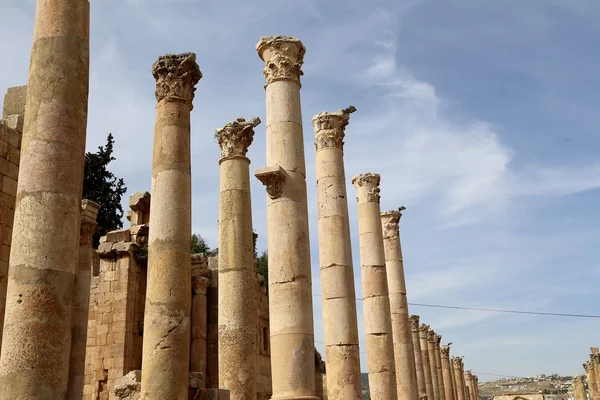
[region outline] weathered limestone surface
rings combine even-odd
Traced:
[[[305,163],[300,94],[300,80],[305,48],[298,39],[282,36],[262,37],[257,45],[258,56],[265,62],[264,75],[267,81],[266,92],[266,117],[267,167],[254,173],[266,187],[268,196],[267,210],[268,230],[270,326],[272,357],[273,399],[315,400],[314,373],[314,333],[312,303],[312,285],[310,259]]]
[[[397,392],[394,359],[394,352],[385,258],[382,228],[380,218],[380,175],[372,173],[365,173],[355,177],[351,180],[357,191],[361,271],[363,290],[363,304],[365,323],[366,344],[369,384],[371,399],[378,400],[387,400],[397,398]]]
[[[444,391],[446,400],[456,400],[454,394],[453,385],[452,368],[450,360],[450,345],[441,346],[440,351],[443,382],[444,382]]]
[[[422,323],[419,327],[419,337],[421,346],[421,350],[422,360],[424,371],[425,382],[427,394],[427,398],[433,400],[435,399],[432,376],[431,363],[429,355],[428,339],[429,331],[429,325]]]
[[[442,336],[440,335],[435,335],[435,361],[437,372],[439,392],[441,400],[446,400],[445,390],[445,386],[443,378],[441,359],[441,353],[440,348]]]
[[[592,360],[589,360],[582,364],[586,373],[588,386],[588,390],[590,395],[591,400],[598,400],[598,384],[595,372],[594,365]]]
[[[468,390],[470,400],[475,400],[476,396],[476,391],[475,389],[473,376],[470,370],[465,371],[465,380]]]
[[[207,310],[207,289],[210,283],[208,278],[209,272],[205,254],[192,254],[192,297],[191,320],[190,368],[190,372],[197,372],[201,373],[203,377],[200,387],[202,389],[206,388],[207,366],[207,325],[208,321]]]
[[[415,368],[416,372],[418,395],[420,400],[428,399],[427,398],[426,380],[425,375],[421,347],[419,333],[419,315],[411,315],[409,318],[412,340],[414,351]]]
[[[81,207],[80,239],[78,268],[76,276],[73,297],[73,307],[72,330],[69,377],[67,399],[80,399],[83,394],[85,365],[86,365],[86,351],[89,314],[89,301],[90,297],[92,256],[94,252],[92,238],[97,226],[96,221],[100,205],[89,200],[83,200]]]
[[[2,346],[2,330],[4,320],[10,249],[14,219],[17,182],[20,160],[20,153],[26,97],[26,86],[9,88],[5,98],[3,111],[4,115],[0,122],[0,351]]]
[[[592,352],[590,355],[590,360],[592,364],[595,384],[593,384],[596,396],[592,398],[595,400],[600,398],[600,355],[597,348],[592,348]]]
[[[466,390],[464,382],[464,376],[462,370],[463,366],[462,357],[453,357],[452,360],[457,391],[457,400],[466,400]]]
[[[573,377],[574,389],[574,399],[577,400],[587,400],[587,395],[586,395],[584,379],[584,375],[577,375]]]
[[[64,399],[67,391],[71,337],[72,295],[79,254],[79,229],[86,132],[89,79],[89,2],[85,0],[38,0],[37,6],[27,94],[21,158],[6,301],[6,311],[0,360],[0,399],[31,398]]]
[[[435,348],[436,336],[434,330],[430,328],[427,335],[428,356],[430,365],[432,384],[434,399],[437,400],[442,400],[440,394],[440,390],[437,365]]]
[[[399,224],[403,208],[397,211],[388,211],[381,214],[386,263],[386,270],[388,283],[391,313],[394,349],[397,389],[399,398],[409,400],[415,400],[419,398],[418,393],[415,362],[414,351],[409,320],[405,278],[399,230]]]
[[[242,117],[217,130],[216,139],[222,150],[220,162],[219,268],[219,280],[220,288],[218,296],[219,317],[219,387],[230,391],[231,400],[256,399],[256,332],[257,328],[256,299],[254,295],[255,271],[249,167],[251,161],[245,156],[253,140],[255,128],[261,121],[257,118],[247,123]]]
[[[452,377],[452,381],[454,397],[455,400],[458,400],[458,395],[457,382],[455,370],[454,365],[453,358],[450,358],[450,366]]]
[[[151,226],[148,249],[148,280],[144,324],[142,379],[142,398],[150,400],[159,399],[183,399],[187,395],[190,352],[191,272],[190,246],[191,236],[190,114],[196,85],[202,76],[193,53],[161,56],[151,69],[156,80],[156,96],[157,100],[152,177],[152,197],[150,219]]]
[[[362,393],[360,375],[360,358],[358,340],[358,329],[352,256],[343,152],[343,140],[350,113],[346,110],[335,112],[326,112],[316,115],[312,121],[315,131],[316,163],[320,265],[325,353],[329,368],[326,375],[328,395],[330,399],[361,399]]]

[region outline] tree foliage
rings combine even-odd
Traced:
[[[191,240],[191,253],[194,254],[203,253],[207,256],[212,257],[218,255],[218,248],[211,249],[203,238],[198,234],[193,234]]]
[[[267,289],[267,294],[268,292],[268,253],[267,251],[263,251],[260,256],[255,255],[256,262],[257,266],[257,271],[264,279],[264,284]]]
[[[113,153],[114,139],[111,133],[107,138],[107,142],[105,146],[99,146],[97,153],[87,152],[85,158],[83,190],[83,194],[82,198],[91,200],[97,203],[101,206],[97,219],[98,225],[93,238],[94,247],[98,246],[100,237],[106,235],[107,232],[117,229],[122,228],[122,224],[123,210],[121,204],[122,196],[126,193],[127,189],[122,178],[118,178],[107,169],[110,162],[115,160]]]

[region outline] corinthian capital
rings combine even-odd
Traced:
[[[452,360],[453,367],[458,369],[462,367],[462,357],[453,357]]]
[[[600,355],[599,353],[595,353],[590,355],[592,363],[598,366],[600,366]]]
[[[203,276],[193,276],[192,279],[192,286],[193,294],[196,295],[206,295],[208,286],[209,286],[210,282],[208,278]]]
[[[247,122],[244,118],[238,118],[237,120],[229,123],[216,131],[215,137],[222,151],[221,159],[237,156],[245,157],[249,147],[253,143],[254,128],[260,124],[261,122],[259,118],[253,118],[252,120]]]
[[[440,353],[442,358],[449,358],[450,352],[450,346],[448,345],[444,345],[440,347]]]
[[[427,330],[427,338],[428,342],[436,343],[435,342],[435,338],[436,334],[434,330],[432,328],[429,328],[428,332]]]
[[[419,337],[423,339],[427,339],[430,326],[426,324],[422,323],[419,327]]]
[[[274,167],[268,167],[260,169],[255,171],[255,177],[265,185],[268,196],[272,199],[276,199],[280,197],[283,193],[283,185],[285,181],[285,172],[279,165]]]
[[[440,348],[442,336],[436,334],[435,337],[435,343],[436,347]]]
[[[263,73],[268,84],[280,80],[291,80],[300,84],[300,78],[303,74],[301,68],[304,61],[304,57],[306,49],[300,40],[292,37],[282,36],[271,36],[269,37],[261,37],[256,47],[260,58],[266,63]]]
[[[583,363],[583,367],[586,372],[594,371],[594,367],[592,363],[592,361],[588,360]]]
[[[415,332],[419,330],[419,323],[420,317],[417,315],[410,315],[409,318],[410,325],[411,329],[411,331]]]
[[[578,375],[574,376],[574,383],[582,385],[584,385],[584,375]]]
[[[465,377],[467,380],[471,380],[473,376],[472,377],[472,373],[471,370],[467,370],[465,373]]]
[[[313,117],[312,122],[315,132],[315,139],[314,141],[316,150],[318,151],[322,149],[335,148],[343,150],[345,132],[345,128],[349,122],[350,113],[356,110],[352,105],[348,109],[340,110],[336,112],[322,112]]]
[[[384,238],[394,237],[395,236],[399,236],[399,222],[402,214],[399,211],[393,210],[391,211],[386,211],[381,213],[381,218]]]
[[[193,53],[184,53],[179,55],[169,54],[162,56],[153,64],[152,69],[153,76],[156,80],[156,90],[155,94],[158,102],[166,98],[182,99],[191,103],[194,97],[195,86],[202,77],[202,74],[196,61],[196,55]]]
[[[356,176],[352,179],[352,183],[358,191],[357,201],[375,202],[380,203],[380,175],[378,174],[369,172]]]
[[[100,205],[90,200],[84,199],[81,204],[80,238],[80,245],[92,246],[92,237],[96,230],[97,226],[97,216],[100,209]]]

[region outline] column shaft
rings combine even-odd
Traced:
[[[585,389],[584,376],[582,375],[576,375],[578,376],[574,376],[574,400],[587,400],[586,390]],[[589,380],[588,382],[588,387],[589,385]]]
[[[312,303],[312,291],[304,146],[300,97],[300,78],[305,48],[298,39],[280,36],[262,38],[257,46],[258,54],[265,63],[264,75],[267,80],[266,93],[266,116],[267,168],[254,173],[267,187],[268,199],[267,203],[270,333],[273,399],[315,399],[314,333]]]
[[[592,369],[593,369],[592,373],[594,377],[594,381],[595,383],[594,387],[596,395],[597,396],[593,399],[595,400],[600,399],[600,354],[598,353],[594,353],[590,354],[590,360],[592,364]],[[598,349],[593,349],[596,350]]]
[[[418,393],[414,352],[409,319],[405,278],[399,231],[399,222],[402,215],[400,211],[389,211],[381,214],[382,230],[383,228],[387,276],[390,302],[393,337],[397,389],[399,398],[409,400],[418,400]]]
[[[452,383],[454,398],[454,400],[458,400],[457,382],[456,377],[454,366],[453,358],[451,358],[450,361],[450,366],[452,377]]]
[[[192,294],[191,317],[190,369],[190,372],[201,372],[203,377],[201,385],[203,390],[206,388],[207,374],[207,327],[208,321],[207,296],[207,289],[210,283],[207,277],[209,273],[208,268],[201,268],[200,265],[206,263],[206,259],[204,254],[194,254],[192,257]]]
[[[455,381],[456,381],[457,396],[457,400],[466,400],[466,389],[464,383],[464,376],[462,372],[462,357],[454,357],[452,360],[454,372]]]
[[[231,400],[242,400],[256,398],[256,358],[257,350],[256,335],[258,322],[255,290],[256,280],[252,223],[249,165],[250,161],[246,156],[248,148],[253,141],[254,127],[261,123],[258,119],[247,123],[242,117],[218,130],[215,136],[222,150],[220,162],[220,205],[219,228],[219,290],[218,294],[219,348],[219,388],[230,390]]]
[[[474,387],[474,383],[473,376],[471,372],[472,371],[466,371],[465,374],[465,378],[466,384],[468,391],[470,400],[474,400],[476,397],[476,392]]]
[[[427,399],[426,381],[425,376],[420,342],[419,335],[419,315],[411,315],[409,318],[414,354],[415,368],[416,372],[417,384],[418,395],[420,400]]]
[[[421,324],[419,328],[419,335],[421,347],[421,354],[424,371],[425,382],[428,400],[435,400],[435,394],[434,396],[432,377],[430,360],[429,355],[428,341],[427,338],[429,329],[429,325]]]
[[[67,395],[67,399],[76,399],[81,397],[83,393],[86,353],[90,297],[91,273],[92,254],[93,248],[92,238],[97,226],[96,220],[100,206],[89,200],[83,200],[81,211],[80,238],[78,267],[73,294],[73,312],[69,379]]]
[[[441,400],[446,400],[445,391],[445,387],[442,370],[441,359],[440,346],[442,337],[439,335],[435,335],[435,359],[437,371],[438,381],[439,392]]]
[[[333,113],[321,113],[314,117],[312,121],[315,131],[317,192],[318,204],[319,251],[325,354],[328,366],[326,375],[328,398],[335,400],[350,399],[360,400],[362,396],[360,373],[360,359],[358,339],[358,329],[352,256],[343,152],[344,131],[349,119],[349,114],[346,110]]]
[[[157,100],[152,171],[152,200],[150,206],[150,226],[148,252],[148,273],[144,325],[142,371],[142,399],[172,400],[187,398],[190,351],[191,276],[191,182],[190,159],[190,116],[196,83],[202,77],[193,52],[179,55],[163,55],[153,66],[153,74],[157,82],[156,96]]]
[[[428,353],[430,365],[432,382],[433,394],[435,400],[441,400],[440,393],[440,389],[438,376],[438,372],[436,358],[435,347],[436,335],[434,331],[430,328],[428,332],[427,344],[428,348]]]
[[[380,175],[368,173],[354,177],[352,181],[357,190],[359,239],[360,243],[361,275],[363,288],[363,310],[365,321],[366,345],[370,394],[372,400],[388,400],[397,398],[397,393],[391,320],[383,241],[383,234],[380,219],[380,197],[379,193]]]
[[[588,389],[590,396],[590,400],[598,400],[598,394],[597,385],[598,383],[596,377],[594,366],[592,360],[587,360],[583,365],[587,377]]]
[[[71,342],[73,290],[79,255],[80,214],[86,134],[89,79],[89,2],[85,0],[38,0],[35,21],[23,135],[8,279],[2,349],[0,359],[0,399],[31,398],[64,399],[67,391]]]
[[[440,359],[442,370],[442,374],[444,385],[445,400],[456,400],[454,395],[453,386],[452,368],[451,363],[449,357],[450,347],[447,345],[440,347]]]

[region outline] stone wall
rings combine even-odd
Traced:
[[[502,395],[494,396],[494,400],[544,400],[544,395],[541,393],[531,393],[527,394],[516,394]]]
[[[5,96],[2,117],[0,121],[0,247],[0,347],[1,349],[2,327],[4,319],[7,278],[15,205],[20,158],[20,152],[25,108],[26,86],[10,88]]]

